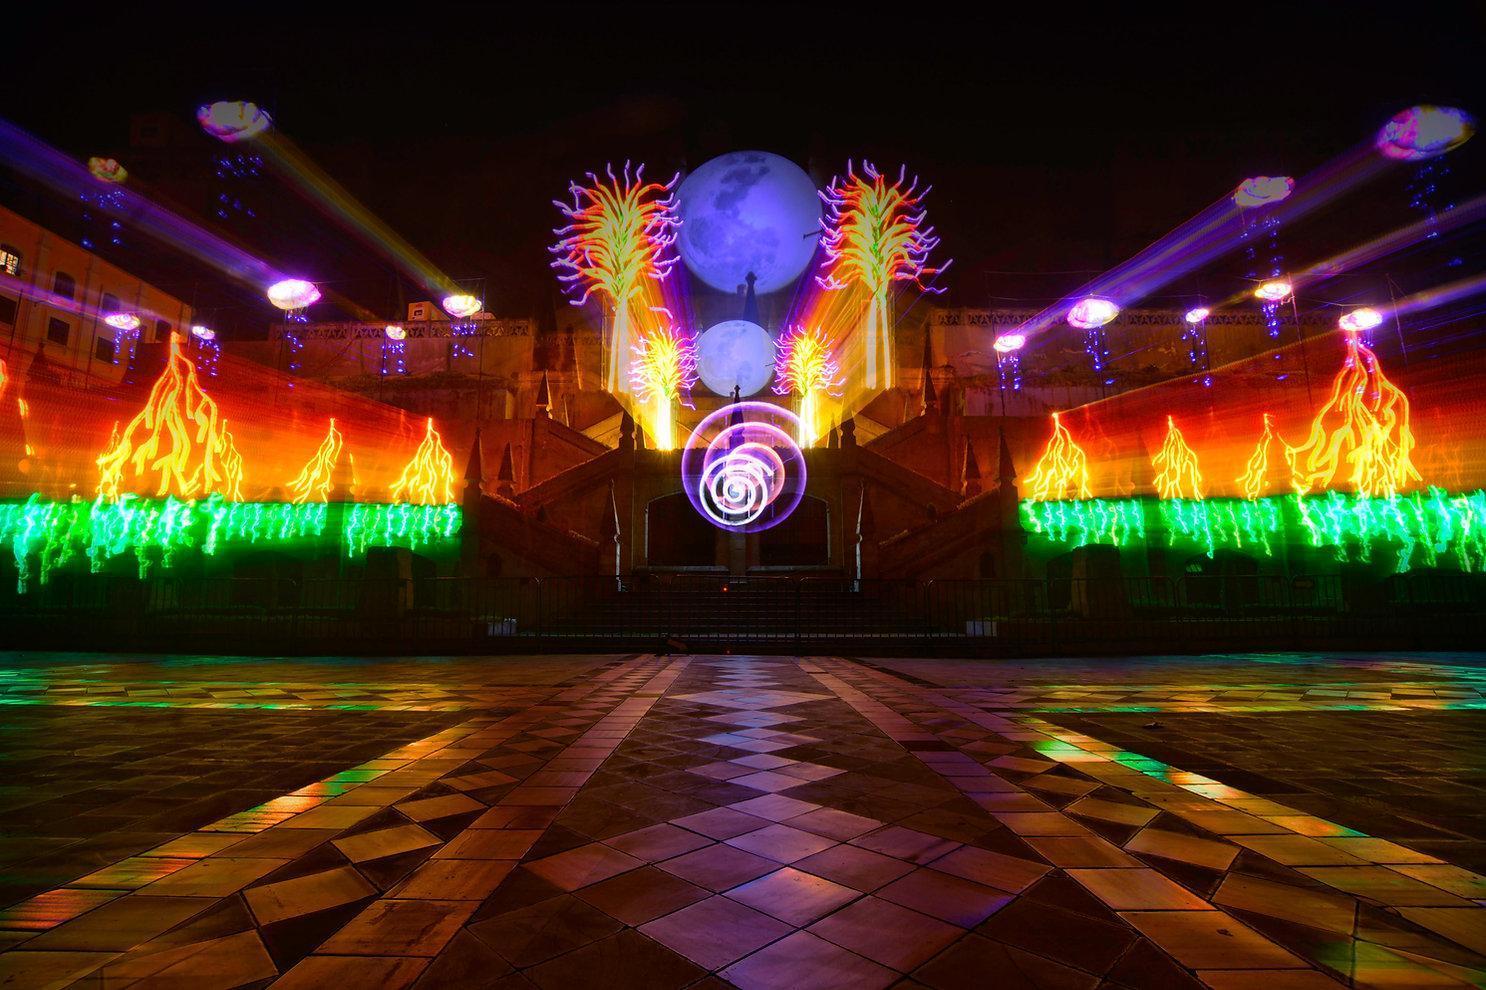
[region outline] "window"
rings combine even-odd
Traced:
[[[19,249],[9,244],[0,244],[0,272],[10,276],[20,276],[22,259]]]
[[[168,321],[162,320],[157,320],[155,326],[155,331],[154,342],[168,342],[172,330],[172,326]]]
[[[114,363],[116,359],[116,346],[113,340],[101,337],[96,339],[95,344],[95,355],[98,360]]]
[[[104,292],[101,298],[101,307],[102,311],[105,316],[121,312],[120,300],[112,294]]]
[[[16,320],[17,310],[17,301],[0,295],[0,323],[7,324],[14,326]]]
[[[47,341],[65,346],[68,342],[70,335],[70,325],[62,319],[51,317],[48,322]]]
[[[72,300],[76,298],[76,282],[74,277],[64,272],[59,271],[54,274],[53,290],[54,294],[65,299]]]

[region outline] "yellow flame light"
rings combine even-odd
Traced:
[[[1269,469],[1269,447],[1276,438],[1272,428],[1272,420],[1269,413],[1263,413],[1263,430],[1254,450],[1247,462],[1243,474],[1236,480],[1247,500],[1256,500],[1265,494]]]
[[[393,501],[423,505],[446,504],[455,501],[453,490],[454,475],[452,456],[443,445],[440,435],[434,428],[433,420],[429,417],[424,439],[392,490]]]
[[[1054,413],[1052,418],[1054,430],[1038,463],[1026,479],[1030,492],[1029,497],[1035,501],[1058,501],[1070,498],[1086,499],[1091,498],[1086,455],[1074,441],[1066,427],[1061,424],[1059,414]]]
[[[1182,498],[1196,500],[1203,499],[1201,488],[1202,479],[1197,458],[1170,416],[1167,417],[1168,428],[1164,443],[1152,462],[1157,472],[1154,483],[1159,497],[1165,499]]]
[[[140,484],[154,484],[154,497],[174,496],[189,500],[218,492],[229,500],[240,500],[243,475],[242,459],[214,401],[200,388],[194,364],[182,354],[180,334],[171,333],[167,365],[152,389],[146,405],[96,460],[101,475],[96,493],[111,501]]]
[[[334,472],[342,449],[343,439],[332,418],[326,435],[310,460],[293,480],[288,483],[293,504],[300,504],[312,501],[327,502],[332,489]]]

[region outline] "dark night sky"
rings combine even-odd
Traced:
[[[125,10],[80,16],[71,5],[27,15],[3,46],[9,103],[0,112],[70,153],[116,155],[142,180],[188,203],[192,177],[204,184],[211,150],[197,134],[177,162],[130,155],[130,115],[168,111],[190,132],[195,105],[218,98],[253,99],[268,107],[281,129],[411,242],[454,276],[488,276],[491,306],[510,315],[550,309],[553,292],[544,250],[567,179],[611,159],[635,158],[666,174],[731,149],[759,147],[793,157],[823,181],[850,157],[907,164],[934,184],[930,212],[956,265],[951,299],[983,306],[993,297],[1047,298],[1124,258],[1255,173],[1300,175],[1371,134],[1388,115],[1414,102],[1442,102],[1486,111],[1481,56],[1486,40],[1486,4],[1389,3],[1192,5],[1142,14],[1134,4],[1048,4],[1045,21],[1018,20],[995,4],[961,16],[948,5],[906,5],[898,12],[847,14],[845,4],[810,11],[769,5],[563,8],[408,8],[385,20],[373,4],[326,13],[260,7],[162,14]],[[255,246],[274,258],[333,274],[341,291],[373,308],[389,309],[394,294],[385,264],[275,187],[274,223]],[[1400,194],[1378,191],[1376,209],[1358,210],[1355,199],[1316,224],[1318,247],[1305,261],[1409,219]],[[1462,194],[1486,189],[1480,138],[1455,163]]]

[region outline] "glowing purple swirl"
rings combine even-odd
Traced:
[[[794,439],[800,427],[797,418],[787,410],[766,402],[742,402],[726,406],[703,419],[691,434],[682,455],[682,482],[687,495],[696,510],[719,528],[739,532],[759,532],[779,524],[793,512],[803,496],[807,476],[803,456]]]

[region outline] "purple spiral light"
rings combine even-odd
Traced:
[[[742,402],[728,405],[705,417],[691,434],[682,455],[682,484],[694,508],[718,528],[747,533],[764,531],[784,521],[800,503],[807,480],[804,457],[794,439],[799,432],[799,420],[786,409],[764,402]]]

